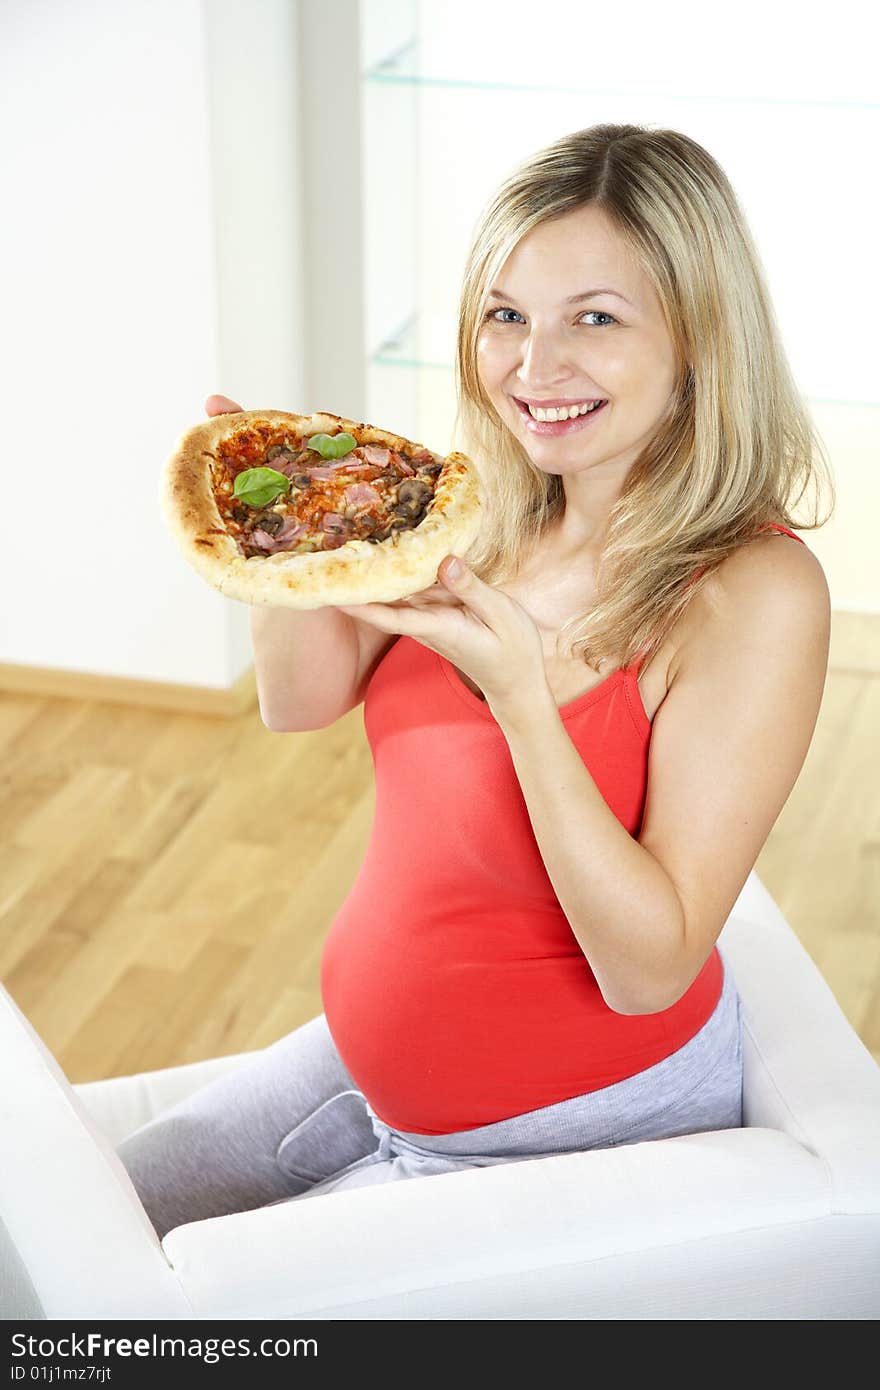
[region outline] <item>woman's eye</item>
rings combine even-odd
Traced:
[[[522,314],[508,307],[504,307],[487,311],[484,320],[491,320],[498,323],[511,323],[518,319],[522,319]],[[613,322],[617,321],[612,316],[604,311],[587,311],[579,317],[583,319],[594,316]],[[501,315],[509,315],[515,315],[514,319],[497,317]],[[604,323],[590,326],[606,326]]]

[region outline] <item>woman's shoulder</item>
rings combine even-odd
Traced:
[[[830,631],[830,594],[823,567],[810,547],[782,531],[770,530],[759,534],[725,558],[697,590],[685,613],[670,675],[684,664],[699,661],[721,647],[739,650],[744,655],[757,654],[770,643],[793,643],[817,649],[824,641],[827,660],[827,641]]]
[[[821,608],[826,601],[830,602],[827,581],[821,564],[812,549],[803,541],[785,531],[772,529],[762,532],[738,548],[720,564],[704,588],[710,601],[750,606],[757,602],[772,605]]]

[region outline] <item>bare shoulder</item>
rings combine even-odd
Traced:
[[[825,676],[830,638],[831,602],[826,576],[820,562],[809,546],[779,532],[758,537],[729,556],[697,592],[687,611],[669,668],[669,684],[685,666],[711,660],[714,654],[741,652],[746,659],[759,659],[764,653],[770,666],[785,655]]]

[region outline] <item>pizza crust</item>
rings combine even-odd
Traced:
[[[166,523],[193,568],[224,596],[248,604],[310,609],[331,605],[395,601],[436,584],[439,564],[447,554],[464,555],[478,535],[482,510],[479,479],[473,463],[461,453],[433,457],[443,464],[425,517],[414,529],[396,531],[388,540],[376,543],[356,538],[333,550],[245,557],[223,524],[214,496],[210,466],[221,441],[258,422],[293,428],[306,438],[318,433],[350,433],[359,444],[378,444],[409,455],[425,447],[390,432],[324,412],[303,416],[271,410],[235,412],[216,416],[186,431],[165,466],[159,497]]]

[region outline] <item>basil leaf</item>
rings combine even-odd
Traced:
[[[233,489],[233,495],[250,506],[257,508],[265,506],[290,489],[290,480],[282,473],[270,467],[257,467],[244,470],[236,476]]]
[[[357,447],[357,441],[349,433],[343,432],[332,437],[323,432],[307,439],[307,447],[319,453],[322,458],[327,459],[341,458],[345,456]]]

